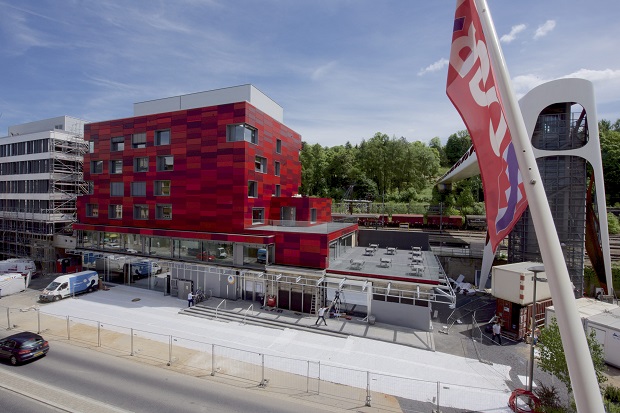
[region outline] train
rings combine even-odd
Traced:
[[[453,229],[464,229],[476,231],[486,231],[487,227],[485,215],[465,215],[465,217],[458,215],[444,215],[444,216],[433,214],[426,215],[420,214],[392,214],[391,216],[386,214],[332,214],[332,220],[340,222],[356,222],[359,226],[368,227],[381,227],[404,228]]]

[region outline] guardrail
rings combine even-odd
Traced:
[[[219,309],[222,304],[224,304],[224,308],[226,309],[226,299],[224,299],[218,304],[215,310],[215,317],[216,321],[218,319],[218,315]]]

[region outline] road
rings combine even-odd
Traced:
[[[256,386],[223,384],[209,378],[198,378],[165,369],[136,362],[125,357],[114,356],[60,342],[51,342],[51,349],[46,357],[14,368],[5,362],[0,364],[0,388],[5,387],[5,383],[18,383],[6,379],[7,375],[18,375],[25,380],[41,384],[66,401],[75,398],[82,408],[77,410],[93,412],[88,403],[98,407],[97,411],[106,412],[166,413],[235,412],[283,412],[302,411],[325,412],[341,411],[330,406],[318,405],[287,396],[283,397],[272,393],[266,394]],[[23,411],[54,412],[54,408],[32,408],[39,403],[31,400],[24,402],[24,407],[16,410],[5,408],[5,389],[0,389],[0,398],[3,412]],[[6,403],[19,406],[19,396],[11,396]],[[33,396],[45,399],[44,392],[33,391]],[[33,389],[37,386],[26,386]]]

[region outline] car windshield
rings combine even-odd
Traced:
[[[56,290],[60,284],[61,283],[56,282],[52,282],[45,288],[48,290],[53,291],[51,290]]]

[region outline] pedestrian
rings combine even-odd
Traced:
[[[194,303],[194,299],[192,291],[190,290],[187,297],[188,303],[188,307],[191,307]]]
[[[538,338],[540,333],[540,329],[538,328],[536,328],[534,332],[533,339],[533,345],[536,346],[538,341]]]
[[[326,327],[327,325],[325,318],[325,313],[327,309],[327,307],[321,307],[318,311],[318,316],[314,326],[319,325],[320,320],[322,320],[324,323]]]
[[[493,332],[493,335],[492,338],[494,342],[496,337],[497,337],[499,345],[501,345],[501,326],[499,322],[500,321],[496,321],[492,328]]]

